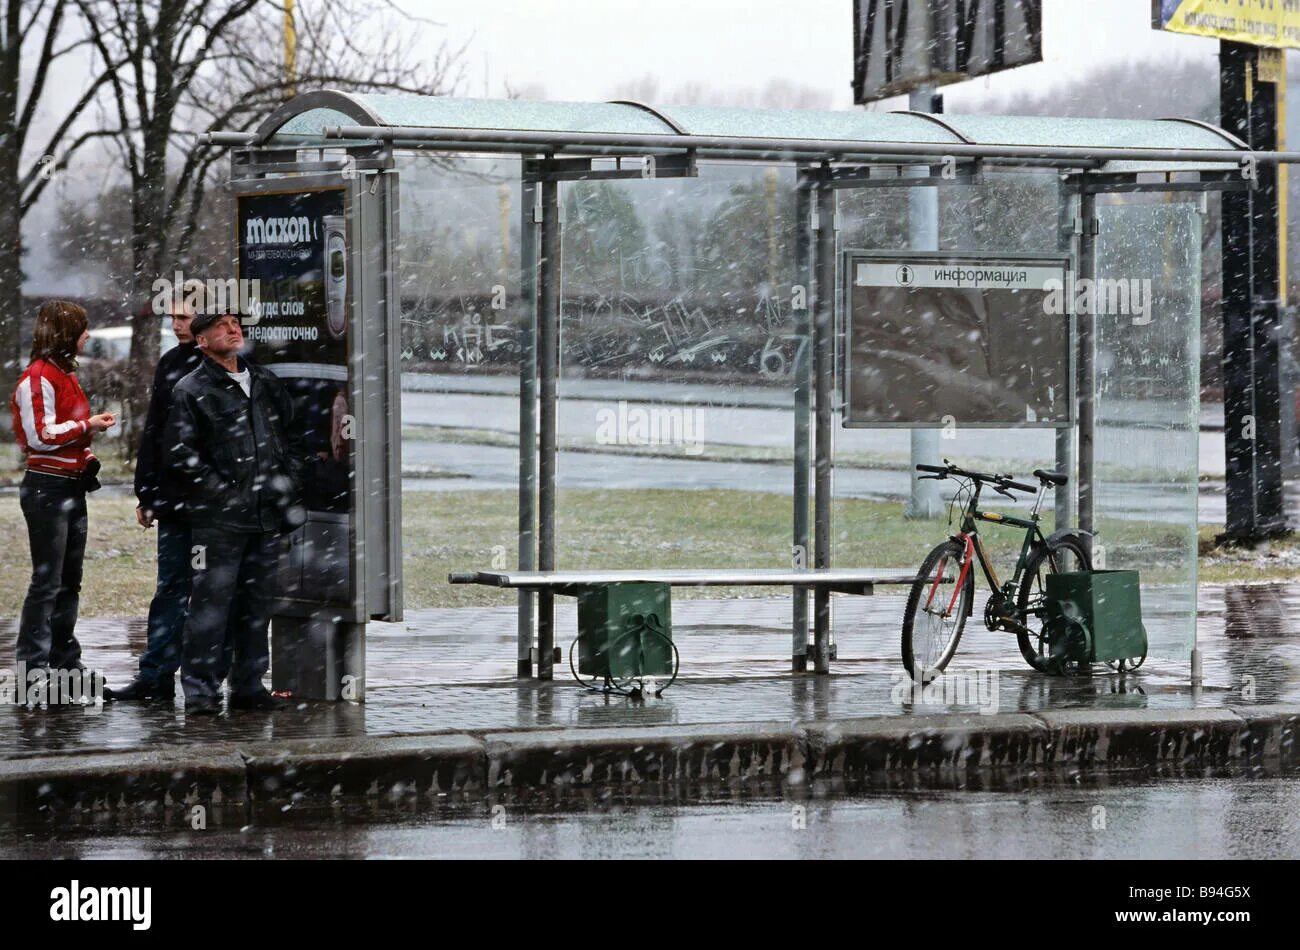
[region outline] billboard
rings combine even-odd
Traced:
[[[1071,286],[1065,258],[903,254],[846,251],[847,363],[844,376],[845,427],[1065,427],[1074,423],[1071,317],[1058,306],[1063,288]]]
[[[854,100],[857,105],[897,95],[925,85],[939,86],[1042,60],[1042,0],[854,0]]]
[[[280,377],[294,400],[296,424],[307,428],[310,453],[305,479],[306,523],[293,532],[280,567],[279,590],[282,601],[319,606],[351,606],[355,600],[350,551],[355,530],[352,493],[354,475],[352,385],[349,377],[348,262],[345,228],[345,192],[341,187],[308,191],[238,195],[236,211],[238,277],[258,281],[258,302],[244,322],[248,356]]]
[[[1152,0],[1153,28],[1176,32],[1209,37],[1269,48],[1300,48],[1300,4],[1282,0],[1244,3],[1239,0]]]

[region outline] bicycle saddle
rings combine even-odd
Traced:
[[[1038,469],[1033,472],[1034,476],[1043,482],[1050,483],[1058,486],[1065,485],[1068,481],[1068,475],[1061,472],[1046,471],[1042,469]]]

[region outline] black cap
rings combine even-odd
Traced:
[[[192,320],[190,326],[190,330],[192,334],[198,334],[209,328],[222,318],[228,315],[238,317],[238,312],[228,312],[219,310],[211,312],[205,310],[198,313]]]

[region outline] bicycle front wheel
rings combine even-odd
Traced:
[[[950,540],[936,547],[925,559],[910,590],[904,615],[902,635],[902,662],[914,682],[927,683],[943,672],[955,653],[973,602],[973,577],[968,573],[959,592],[957,587],[965,547],[955,541]]]

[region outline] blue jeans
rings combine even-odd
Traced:
[[[84,484],[78,479],[28,471],[19,489],[20,505],[27,524],[33,569],[31,581],[21,614],[16,647],[16,659],[25,663],[28,668],[45,667],[71,669],[80,666],[81,648],[74,634],[78,614],[84,552],[87,538],[87,513]]]
[[[190,597],[191,583],[191,532],[187,522],[170,519],[157,521],[158,570],[156,590],[149,609],[146,649],[139,661],[140,679],[151,683],[170,682],[180,666],[182,653],[181,638]]]

